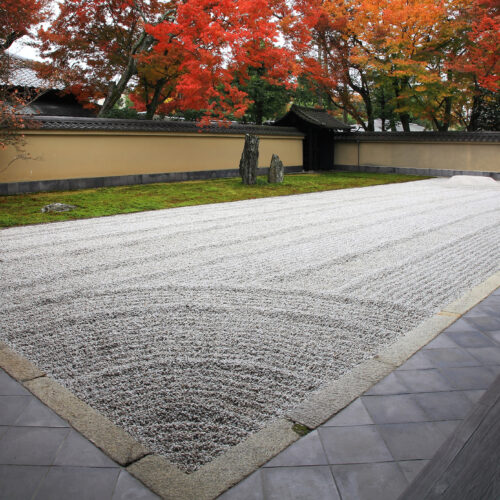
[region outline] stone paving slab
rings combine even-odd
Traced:
[[[0,500],[91,500],[151,500],[159,498],[84,437],[0,368]]]
[[[386,500],[397,499],[448,437],[473,409],[474,405],[493,381],[500,369],[500,288],[490,295],[396,369],[332,418],[287,448],[243,481],[220,496],[220,500],[269,500],[277,497],[275,492],[280,492],[280,500],[299,498],[303,500],[327,499],[358,500]]]

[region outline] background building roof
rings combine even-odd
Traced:
[[[16,87],[22,87],[41,90],[52,89],[63,90],[64,86],[39,77],[34,67],[35,61],[23,58],[16,55],[8,54],[9,62],[11,69],[9,72],[8,81],[7,83],[11,86]]]
[[[311,125],[332,130],[349,130],[351,127],[343,122],[330,115],[325,109],[317,108],[313,108],[298,106],[294,104],[284,116],[275,122],[276,125],[287,124],[290,122],[291,118],[295,117]]]

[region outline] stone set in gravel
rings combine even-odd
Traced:
[[[321,384],[344,373],[499,269],[500,243],[500,192],[496,186],[485,188],[452,186],[442,179],[412,183],[202,206],[2,230],[1,338],[96,409],[186,470],[194,470],[294,406]]]

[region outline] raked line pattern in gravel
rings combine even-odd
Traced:
[[[192,471],[291,409],[324,383],[337,378],[426,319],[466,291],[500,269],[500,183],[463,186],[446,178],[425,181],[175,209],[10,229],[0,232],[1,308],[0,338],[74,393],[157,452],[186,471]]]

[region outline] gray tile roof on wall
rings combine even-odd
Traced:
[[[289,115],[292,114],[310,124],[323,128],[335,130],[346,130],[350,129],[350,126],[330,115],[325,109],[317,108],[312,108],[300,106],[294,104],[286,115],[275,122],[278,124],[283,121],[287,121]]]
[[[157,132],[195,132],[225,134],[245,134],[268,135],[303,136],[303,134],[293,127],[260,126],[235,123],[231,123],[227,126],[216,123],[211,123],[207,126],[201,127],[195,122],[171,120],[141,120],[93,118],[50,116],[37,117],[30,117],[31,120],[40,124],[40,128],[44,130],[105,131],[134,131]]]
[[[345,132],[335,135],[334,141],[339,142],[487,142],[500,143],[500,132],[492,131],[486,131],[468,132],[462,131],[440,132],[430,131],[428,132]]]
[[[53,89],[62,90],[65,88],[62,84],[53,82],[40,78],[34,68],[35,61],[23,58],[17,55],[8,54],[8,64],[10,64],[11,69],[9,73],[8,84],[14,87],[21,87],[41,90]]]
[[[91,110],[85,108],[77,103],[66,103],[61,100],[59,101],[50,101],[36,100],[21,110],[22,114],[30,115],[30,120],[34,117],[41,116],[59,117],[63,116],[70,117],[95,117],[95,113]]]
[[[329,114],[326,110],[322,109],[310,108],[293,105],[290,111],[293,111],[299,116],[310,123],[331,129],[350,129],[350,126],[343,122],[335,118]]]

